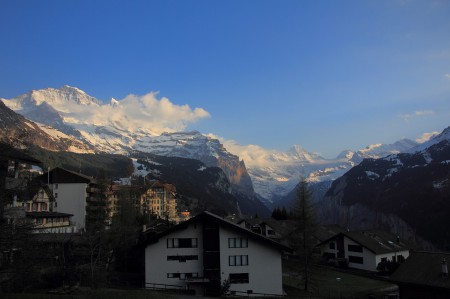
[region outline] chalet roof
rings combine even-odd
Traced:
[[[149,189],[158,188],[163,188],[171,192],[176,192],[176,188],[175,185],[167,183],[164,183],[160,181],[155,181],[150,185]]]
[[[8,189],[4,191],[7,198],[12,198],[17,195],[19,202],[23,202],[32,200],[36,195],[40,189],[43,189],[46,193],[50,201],[56,201],[50,189],[47,184],[43,182],[36,178],[31,179],[33,180],[28,181],[20,188],[15,188],[8,190]]]
[[[276,220],[272,218],[238,218],[240,219],[236,219],[232,222],[238,223],[236,224],[242,225],[243,222],[245,222],[251,226],[258,225],[263,226],[267,225],[268,226],[274,230],[279,234],[282,236],[286,236],[292,232],[294,225],[292,220]]]
[[[9,145],[4,143],[0,143],[0,159],[2,158],[4,159],[17,161],[33,165],[41,166],[42,162],[38,160],[27,155],[21,151],[16,149]]]
[[[341,232],[330,238],[320,243],[319,245],[330,241],[337,238],[338,236],[342,235],[350,239],[371,251],[376,254],[381,254],[406,250],[412,249],[414,246],[408,242],[401,240],[397,240],[397,236],[389,232],[381,230],[366,230],[364,231],[349,231]]]
[[[217,223],[221,226],[238,232],[251,238],[259,241],[269,246],[275,247],[280,250],[292,251],[292,249],[271,239],[261,235],[253,232],[247,229],[242,227],[237,224],[224,219],[214,214],[207,211],[205,211],[188,220],[170,228],[161,233],[152,236],[147,240],[147,244],[150,244],[156,242],[161,238],[173,232],[181,230],[186,228],[193,223],[204,222]]]
[[[321,241],[327,240],[338,234],[346,231],[344,228],[336,224],[331,224],[333,225],[319,225],[316,229],[314,233],[314,235],[318,242],[323,242]]]
[[[84,183],[88,184],[94,182],[94,178],[91,177],[83,174],[68,170],[58,167],[56,167],[50,171],[50,175],[49,177],[50,183],[56,184],[59,183]],[[46,173],[40,177],[43,181],[48,179],[48,174]]]
[[[444,257],[450,266],[450,253],[424,252],[412,252],[405,262],[401,264],[399,268],[392,274],[391,278],[394,282],[415,285],[450,289],[450,276],[445,277],[441,274],[442,264]]]

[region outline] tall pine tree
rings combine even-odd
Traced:
[[[312,198],[312,192],[308,189],[308,185],[305,179],[302,178],[297,188],[297,193],[296,202],[293,213],[295,224],[295,229],[292,235],[292,246],[304,264],[303,270],[304,290],[309,292],[310,272],[311,258],[314,245],[314,241],[313,236],[317,226],[316,217],[311,200]]]

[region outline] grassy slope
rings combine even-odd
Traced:
[[[306,293],[303,289],[303,283],[301,280],[300,269],[301,265],[297,262],[291,260],[283,262],[283,271],[284,273],[283,282],[285,290],[289,298],[295,298],[313,296],[334,297],[343,296],[341,297],[367,298],[367,294],[376,294],[382,292],[382,290],[391,288],[396,286],[391,283],[363,276],[347,273],[333,268],[318,266],[313,266],[311,270],[311,284],[310,282],[311,291]],[[336,278],[340,278],[339,282]]]

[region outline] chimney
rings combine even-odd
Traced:
[[[443,258],[441,268],[441,275],[444,277],[448,277],[448,271],[447,262],[445,258]]]

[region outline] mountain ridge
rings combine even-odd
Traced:
[[[121,107],[134,101],[139,105],[149,102],[153,103],[155,98],[144,98],[137,101],[132,95],[122,100],[111,99],[109,103],[103,103],[80,89],[66,85],[59,89],[50,88],[41,90],[35,90],[12,99],[2,99],[8,106],[29,119],[50,126],[87,144],[89,149],[93,149],[98,152],[126,154],[134,150],[162,155],[199,159],[207,165],[222,167],[236,189],[247,194],[255,192],[265,200],[266,205],[271,206],[275,205],[277,200],[290,192],[302,177],[306,177],[309,182],[316,183],[334,180],[359,163],[365,158],[377,158],[382,156],[407,150],[418,144],[410,140],[387,145],[374,145],[358,151],[348,151],[333,159],[326,159],[315,153],[311,153],[299,145],[294,145],[285,152],[267,150],[260,148],[257,157],[247,156],[241,157],[230,147],[226,146],[217,139],[209,137],[196,131],[186,132],[169,131],[159,134],[149,125],[138,125],[125,113],[133,106]]]

